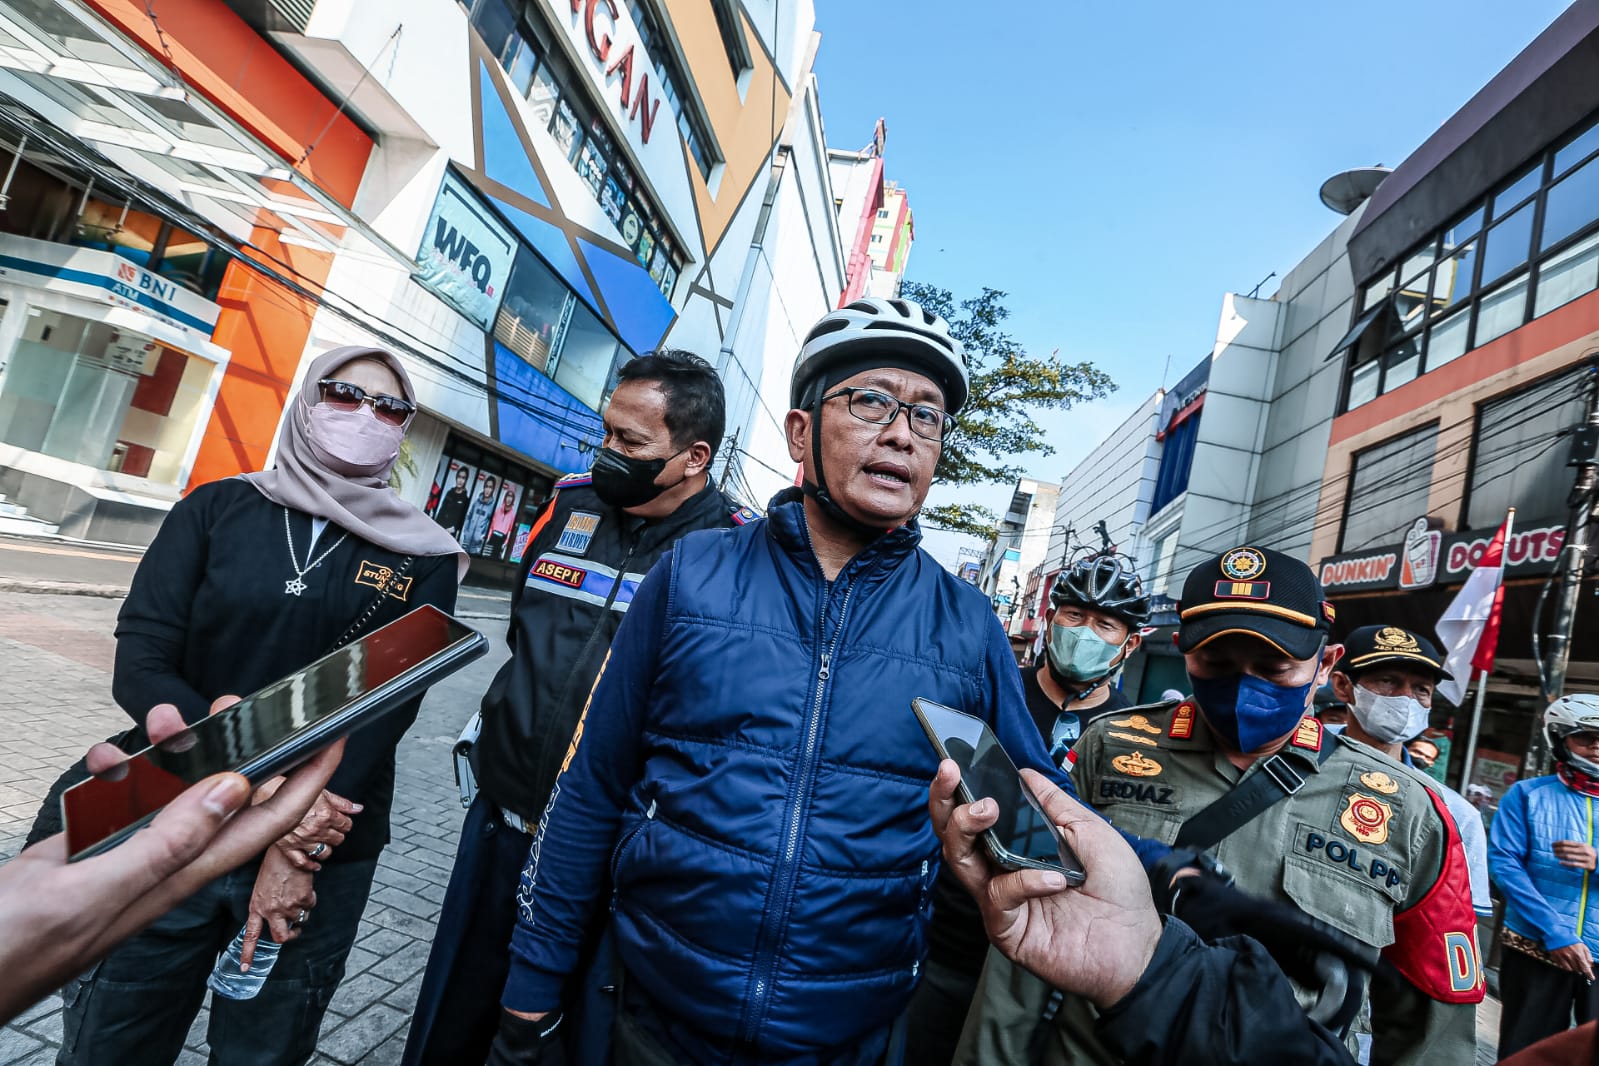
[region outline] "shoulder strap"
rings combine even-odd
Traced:
[[[1301,768],[1308,772],[1328,761],[1337,744],[1336,738],[1327,735],[1314,755],[1287,747],[1263,761],[1258,772],[1245,777],[1225,794],[1185,821],[1178,833],[1173,847],[1208,850],[1276,803],[1300,791],[1306,780]]]
[[[333,644],[329,650],[337,650],[358,637],[383,604],[388,594],[388,584],[386,584],[357,619]],[[415,555],[407,555],[395,569],[390,579],[390,583],[405,576],[415,561]]]

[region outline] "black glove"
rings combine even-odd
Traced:
[[[558,1031],[562,1018],[561,1012],[554,1012],[536,1021],[519,1017],[502,1009],[498,1031],[491,1047],[486,1066],[565,1066],[564,1046]]]
[[[1212,942],[1235,936],[1247,936],[1259,942],[1288,977],[1305,989],[1322,989],[1322,999],[1306,1013],[1331,1030],[1339,1031],[1352,1020],[1363,998],[1366,978],[1377,967],[1380,951],[1303,912],[1294,906],[1244,893],[1213,872],[1180,878],[1169,891],[1169,911],[1187,924],[1204,940]]]

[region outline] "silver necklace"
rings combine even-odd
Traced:
[[[335,550],[340,546],[349,534],[344,533],[320,555],[302,567],[298,564],[296,550],[293,542],[289,516],[289,510],[285,507],[284,512],[285,534],[292,567],[295,571],[295,577],[285,582],[285,595],[300,596],[308,586],[303,580],[304,576],[319,565]]]

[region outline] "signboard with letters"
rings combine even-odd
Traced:
[[[1336,593],[1393,589],[1410,590],[1461,583],[1480,560],[1497,529],[1445,533],[1431,528],[1427,518],[1420,518],[1408,530],[1404,543],[1337,555],[1324,559],[1316,569],[1326,591]],[[1547,573],[1553,566],[1564,539],[1564,523],[1543,519],[1514,530],[1506,551],[1507,578]]]
[[[485,331],[491,331],[504,294],[504,286],[517,251],[517,241],[462,179],[447,169],[417,252],[417,279]]]

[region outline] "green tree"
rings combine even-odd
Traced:
[[[1103,398],[1116,388],[1109,375],[1090,362],[1064,363],[1055,352],[1044,358],[1031,355],[1002,326],[1011,313],[1003,303],[1006,293],[986,286],[979,295],[957,302],[950,291],[930,284],[906,281],[901,295],[944,317],[965,348],[972,391],[951,439],[945,443],[934,477],[934,484],[975,485],[1013,482],[1026,473],[1018,458],[1054,453],[1035,417],[1040,412],[1066,410],[1078,403]],[[989,509],[974,504],[952,503],[923,509],[921,520],[929,526],[966,533],[985,539],[992,534],[997,516]]]

